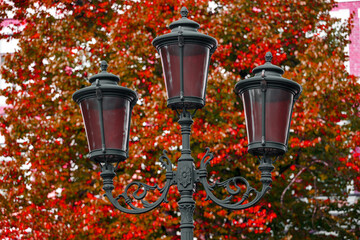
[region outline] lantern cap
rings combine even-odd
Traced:
[[[215,52],[218,44],[216,39],[210,36],[201,33],[197,31],[201,25],[194,21],[187,18],[189,12],[186,7],[182,7],[180,13],[182,17],[181,19],[174,22],[169,25],[171,32],[157,37],[152,41],[152,45],[159,51],[160,48],[168,45],[179,44],[179,40],[184,42],[181,44],[196,44],[203,45],[207,46],[210,50],[211,54]]]
[[[271,62],[273,58],[271,52],[267,52],[265,56],[265,64],[264,64],[253,69],[252,71],[254,74],[261,73],[264,69],[267,73],[268,72],[281,75],[284,74],[284,70],[278,66],[272,64]]]
[[[241,94],[245,91],[252,88],[261,88],[261,82],[265,79],[268,87],[281,88],[291,92],[294,96],[295,101],[298,98],[302,91],[301,85],[296,82],[282,77],[284,70],[281,68],[271,63],[272,59],[272,55],[269,51],[265,56],[265,61],[266,59],[266,63],[253,69],[255,76],[239,81],[235,86],[234,92],[237,94]]]
[[[101,87],[101,94],[104,96],[112,96],[125,98],[130,101],[132,108],[136,104],[138,97],[136,92],[128,88],[120,86],[117,84],[121,78],[113,74],[107,72],[107,68],[108,66],[107,62],[103,60],[100,65],[101,71],[100,73],[93,76],[89,78],[89,82],[92,83],[91,86],[85,87],[76,91],[72,97],[75,102],[79,103],[85,99],[90,98],[97,97],[98,91]]]
[[[120,80],[121,79],[117,76],[113,74],[107,72],[108,65],[106,61],[104,60],[102,60],[100,64],[101,72],[89,78],[89,82],[92,83],[96,81],[97,79],[102,80],[108,80],[115,81],[117,84]]]
[[[182,7],[180,11],[180,13],[182,17],[181,19],[174,22],[169,25],[169,27],[172,31],[174,28],[181,27],[187,27],[194,28],[194,31],[200,27],[200,24],[192,20],[189,20],[187,17],[189,12],[187,8],[186,7]]]

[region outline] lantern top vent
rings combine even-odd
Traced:
[[[187,18],[189,12],[186,7],[182,7],[180,13],[182,18],[170,24],[169,27],[171,30],[171,32],[157,37],[152,41],[153,47],[154,45],[159,52],[160,47],[176,44],[178,44],[180,40],[184,39],[184,44],[196,44],[203,45],[207,46],[210,50],[211,54],[216,50],[218,44],[216,39],[208,35],[201,33],[197,31],[201,25],[194,21]]]
[[[107,72],[108,65],[106,61],[101,61],[100,68],[101,68],[101,72],[89,78],[90,86],[82,88],[77,91],[73,94],[73,98],[75,102],[79,103],[87,98],[91,98],[100,96],[108,96],[126,98],[131,104],[133,107],[136,103],[138,98],[136,92],[128,88],[120,86],[117,84],[121,78],[113,74]],[[99,96],[99,91],[101,88],[101,93]]]
[[[268,73],[271,73],[276,74],[282,76],[280,75],[284,74],[284,70],[281,68],[277,66],[272,64],[271,62],[273,58],[271,52],[267,52],[265,56],[265,64],[264,64],[253,69],[253,71],[252,71],[255,75],[258,74],[262,73],[263,69],[264,70]]]
[[[267,86],[271,88],[279,88],[286,89],[294,94],[294,99],[298,99],[298,98],[302,91],[302,87],[297,83],[291,80],[282,77],[282,74],[284,74],[284,70],[278,66],[271,64],[272,59],[272,55],[269,51],[265,57],[266,63],[253,69],[254,76],[240,81],[236,84],[234,90],[236,94],[241,94],[245,91],[252,88],[257,88],[261,87],[262,80],[266,80]]]
[[[169,25],[169,28],[172,30],[178,27],[188,27],[193,28],[193,31],[196,31],[200,26],[200,24],[194,21],[187,18],[189,12],[187,8],[186,7],[182,7],[180,13],[182,17],[181,19],[174,22]]]
[[[113,74],[107,72],[108,65],[106,61],[102,60],[100,65],[101,71],[101,72],[89,78],[89,82],[92,83],[96,81],[97,79],[100,80],[107,80],[114,81],[115,84],[119,82],[120,80],[121,79],[117,76]]]

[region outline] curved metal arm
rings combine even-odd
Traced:
[[[165,153],[167,153],[164,149],[163,155],[160,157],[160,161],[166,170],[166,180],[165,185],[162,189],[156,184],[152,186],[150,185],[135,181],[127,185],[123,193],[114,198],[112,194],[112,190],[114,189],[113,180],[116,174],[115,174],[113,165],[109,164],[102,165],[102,171],[101,176],[104,180],[104,185],[105,195],[114,206],[114,207],[123,212],[131,214],[139,214],[147,212],[152,210],[157,207],[163,202],[167,202],[167,194],[171,186],[175,184],[173,179],[174,173],[172,170],[172,164],[170,160]],[[154,203],[150,203],[144,200],[149,190],[155,190],[158,189],[161,194],[160,198],[156,201]],[[144,208],[139,208],[132,204],[132,200],[129,195],[128,190],[133,186],[137,186],[137,189],[131,194],[133,199],[139,200],[143,204]],[[126,208],[120,205],[118,201],[122,197],[125,201],[125,202],[131,209]],[[142,189],[144,191],[139,194]],[[166,159],[166,161],[163,160]]]
[[[262,172],[262,176],[261,180],[263,184],[262,189],[259,193],[255,188],[251,187],[246,179],[242,177],[234,177],[229,179],[222,182],[217,181],[213,184],[209,184],[206,178],[207,176],[207,172],[206,167],[214,157],[207,147],[205,155],[201,161],[200,168],[198,172],[199,176],[199,180],[202,184],[207,194],[206,200],[211,200],[218,205],[228,209],[235,210],[239,210],[248,208],[253,206],[260,201],[267,191],[271,189],[270,185],[272,181],[271,180],[271,172],[274,168],[271,163],[271,159],[264,157],[261,161],[259,168]],[[220,199],[215,196],[212,192],[216,186],[222,187],[226,189],[229,195],[224,199]],[[241,182],[246,185],[246,190],[241,200],[235,203],[230,203],[234,196],[240,193],[241,189],[237,183]],[[249,203],[243,204],[244,201],[247,200],[251,192],[254,192],[256,195],[254,199]],[[231,185],[235,186],[235,191],[229,186]]]

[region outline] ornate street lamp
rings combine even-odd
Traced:
[[[207,80],[209,64],[211,56],[217,48],[217,41],[212,37],[196,32],[201,25],[187,18],[188,12],[184,6],[181,10],[181,19],[170,24],[169,27],[172,31],[169,33],[155,38],[152,43],[155,46],[161,57],[164,76],[168,99],[168,107],[175,109],[197,109],[202,108],[205,104],[205,100]]]
[[[89,81],[92,85],[77,91],[73,94],[73,98],[80,106],[85,126],[90,153],[89,154],[91,160],[100,163],[111,163],[123,161],[128,157],[128,149],[130,126],[130,122],[132,109],[136,103],[137,99],[137,94],[132,90],[116,85],[120,78],[106,71],[108,66],[106,62],[102,60],[101,65],[102,72],[89,78]]]
[[[291,121],[292,112],[295,101],[297,100],[302,90],[301,86],[295,82],[282,77],[284,70],[276,65],[271,64],[272,56],[270,52],[265,55],[266,63],[253,69],[254,77],[238,82],[235,87],[235,92],[242,98],[246,117],[247,134],[249,143],[248,148],[248,152],[254,155],[263,156],[261,155],[274,156],[283,155],[287,150],[287,145]]]
[[[284,154],[287,150],[287,144],[293,106],[301,91],[301,85],[282,77],[283,69],[271,64],[272,55],[267,52],[265,64],[254,69],[255,76],[237,83],[234,91],[242,98],[246,117],[246,122],[249,145],[248,152],[259,157],[261,176],[262,188],[259,192],[251,186],[244,177],[234,177],[223,182],[217,182],[210,184],[207,179],[207,166],[214,157],[208,148],[201,162],[200,168],[196,170],[190,148],[190,138],[192,118],[196,110],[205,106],[205,100],[208,70],[210,59],[217,46],[217,42],[214,38],[197,32],[199,24],[186,18],[189,11],[184,7],[180,10],[182,18],[170,25],[171,33],[155,38],[153,43],[161,57],[168,99],[168,107],[177,111],[179,116],[178,122],[181,126],[182,142],[181,156],[178,160],[177,171],[173,171],[172,164],[165,150],[159,159],[166,171],[166,181],[163,188],[159,188],[157,184],[153,186],[136,181],[129,184],[123,193],[114,198],[111,191],[114,189],[113,180],[118,163],[125,160],[128,156],[129,128],[132,109],[138,98],[134,91],[117,85],[119,78],[112,74],[106,72],[107,64],[103,61],[101,65],[102,72],[90,78],[91,86],[74,92],[73,99],[80,105],[86,129],[91,159],[101,165],[105,195],[116,208],[125,213],[138,214],[147,212],[157,207],[166,200],[169,189],[172,185],[177,185],[181,197],[178,203],[181,214],[181,240],[188,240],[193,239],[193,214],[195,207],[193,196],[196,184],[201,183],[204,187],[208,199],[225,208],[235,210],[245,209],[256,205],[269,189],[272,181],[271,172],[274,168],[272,164],[272,159]],[[150,203],[145,200],[148,190],[160,190],[161,195],[157,201]],[[226,188],[228,195],[223,199],[217,198],[212,192],[217,187]],[[241,200],[235,202],[231,200],[242,191],[238,183],[245,183],[246,189]],[[140,200],[143,207],[134,206],[132,199]],[[128,207],[123,206],[118,202],[122,197]],[[131,195],[128,190],[133,186],[138,187]],[[251,201],[244,203],[249,197],[251,193],[255,194]],[[193,114],[188,110],[194,110]]]

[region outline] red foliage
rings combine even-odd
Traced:
[[[179,156],[180,131],[175,113],[166,108],[166,97],[159,58],[151,43],[154,38],[169,31],[165,26],[179,18],[180,8],[184,5],[190,9],[190,18],[202,24],[200,31],[216,38],[220,44],[212,58],[207,91],[207,106],[196,114],[191,143],[197,166],[209,146],[216,156],[209,169],[212,179],[225,179],[241,174],[256,186],[260,177],[256,167],[256,159],[246,154],[247,141],[241,102],[233,93],[234,83],[248,76],[253,68],[263,63],[263,57],[268,50],[274,54],[274,63],[286,69],[284,77],[291,78],[303,86],[304,92],[295,107],[289,144],[290,152],[277,161],[272,191],[258,206],[242,211],[229,211],[220,208],[205,200],[205,192],[200,188],[196,194],[197,206],[195,213],[195,235],[200,239],[252,239],[278,237],[306,239],[313,237],[312,232],[331,229],[349,238],[357,236],[358,230],[339,229],[339,226],[349,226],[356,217],[350,208],[319,197],[337,195],[344,203],[348,194],[344,190],[352,180],[359,190],[359,149],[360,144],[359,119],[360,88],[356,78],[346,73],[344,63],[348,57],[343,52],[349,32],[349,25],[335,29],[337,21],[330,17],[329,12],[333,3],[318,1],[237,1],[229,0],[209,1],[205,0],[169,1],[100,1],[46,0],[8,1],[0,6],[0,17],[5,18],[8,11],[14,12],[14,18],[27,25],[12,37],[19,39],[19,51],[7,56],[1,70],[2,77],[8,84],[0,93],[7,98],[8,107],[1,119],[1,133],[5,138],[5,144],[1,146],[0,177],[0,237],[7,239],[115,239],[178,239],[177,192],[176,187],[170,190],[168,203],[150,213],[138,216],[124,214],[117,211],[102,196],[99,169],[85,157],[88,150],[80,112],[77,105],[71,100],[72,93],[86,83],[87,73],[98,73],[99,60],[105,59],[110,63],[109,71],[121,77],[121,85],[137,90],[140,100],[133,112],[130,147],[130,158],[120,166],[119,176],[115,180],[117,193],[122,192],[126,184],[136,178],[152,183],[164,181],[165,175],[159,173],[159,166],[155,164],[163,149],[169,150],[169,155],[174,163]],[[346,212],[346,217],[332,216],[330,210]],[[146,200],[154,201],[160,193],[155,193]]]

